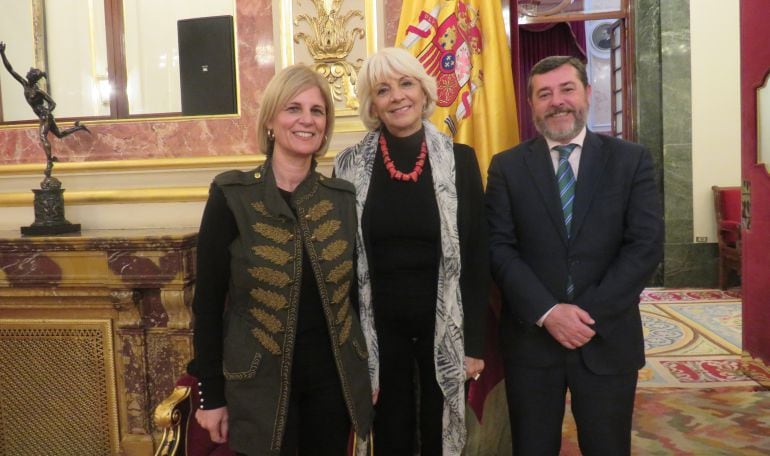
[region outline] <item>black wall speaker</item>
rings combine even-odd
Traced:
[[[237,113],[233,17],[228,15],[178,20],[178,40],[182,112],[187,115],[231,114]]]

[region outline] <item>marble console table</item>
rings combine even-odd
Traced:
[[[0,454],[40,454],[75,455],[92,454],[153,455],[153,439],[152,408],[169,393],[192,353],[190,307],[195,274],[196,231],[154,230],[84,231],[77,236],[22,237],[16,232],[0,232]]]

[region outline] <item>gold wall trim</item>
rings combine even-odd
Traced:
[[[87,191],[68,191],[64,193],[65,204],[87,205],[92,204],[137,203],[161,203],[206,201],[208,193],[208,187],[173,187],[171,188],[134,189]],[[32,206],[34,196],[32,192],[15,192],[13,193],[0,193],[0,207],[9,207]]]
[[[266,157],[261,154],[253,154],[249,155],[193,157],[189,158],[157,159],[115,160],[78,162],[56,162],[53,175],[96,172],[127,172],[149,170],[180,169],[196,169],[219,168],[247,169],[255,167],[265,161]],[[7,176],[31,175],[42,174],[45,167],[45,162],[35,163],[0,165],[0,177]],[[363,125],[359,119],[342,121],[335,131],[341,133],[346,133],[360,131]],[[338,152],[330,150],[319,162],[332,161]]]
[[[185,169],[226,167],[243,168],[253,167],[265,161],[265,156],[261,155],[216,156],[184,158],[160,159],[112,160],[104,161],[70,162],[56,163],[54,169],[54,175],[72,173],[97,172],[117,172],[168,169]],[[46,163],[35,163],[33,164],[16,164],[0,166],[0,176],[9,175],[41,174]]]
[[[201,186],[137,188],[97,190],[69,190],[64,193],[65,204],[71,205],[149,203],[201,202],[207,200],[209,187],[208,182]],[[238,169],[249,169],[264,161],[265,156],[239,156],[237,157],[208,157],[203,159],[137,160],[129,161],[95,162],[57,164],[55,170],[64,173],[111,171],[131,171],[169,169],[223,167]],[[0,207],[32,207],[34,195],[31,191],[0,193]],[[9,175],[32,174],[31,169],[36,175],[40,170],[40,165],[13,165],[15,172],[11,172],[0,165],[0,176]],[[325,157],[320,158],[317,162],[331,167],[335,154],[328,153]],[[66,172],[58,167],[68,164]]]
[[[165,123],[176,122],[189,122],[205,120],[234,119],[240,119],[240,105],[237,113],[232,114],[192,115],[187,116],[175,115],[151,117],[108,118],[104,117],[87,120],[87,126],[98,125],[144,123],[152,123],[161,122]],[[0,130],[34,129],[35,135],[37,134],[38,125],[37,120],[31,118],[29,119],[23,119],[13,123],[6,123],[0,124]],[[62,120],[60,123],[57,118],[58,125],[61,129],[75,125],[73,121]]]

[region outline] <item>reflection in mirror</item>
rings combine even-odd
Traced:
[[[235,7],[234,0],[165,0],[161,2],[154,0],[123,0],[124,7],[125,43],[127,78],[127,95],[130,115],[158,113],[180,113],[182,110],[179,65],[179,50],[177,42],[177,20],[213,16],[235,16]]]
[[[67,117],[87,117],[108,116],[110,112],[104,4],[98,1],[70,0],[42,1],[0,0],[0,40],[7,42],[6,54],[15,71],[23,76],[32,66],[48,73],[47,85],[40,85],[57,103],[55,114],[58,118]],[[3,67],[0,72],[0,97],[2,104],[0,122],[24,121],[37,121],[24,98],[22,88]]]
[[[763,85],[757,89],[757,136],[757,163],[764,163],[770,172],[770,73],[767,74]]]
[[[15,71],[23,75],[32,67],[47,71],[48,79],[40,87],[47,91],[57,103],[55,114],[57,118],[123,118],[131,116],[177,116],[182,112],[177,37],[177,20],[224,15],[235,17],[235,0],[49,0],[0,0],[0,40],[7,44],[6,54]],[[22,88],[5,69],[0,67],[0,123],[37,123],[36,118],[24,98]]]

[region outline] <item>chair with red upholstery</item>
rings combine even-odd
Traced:
[[[197,379],[189,374],[183,374],[178,380],[172,393],[155,408],[154,415],[155,422],[159,429],[163,430],[162,440],[154,456],[235,456],[234,452],[225,444],[218,444],[211,441],[208,432],[199,426],[194,417],[195,406],[200,400],[198,392]]]
[[[741,274],[741,187],[728,187],[712,186],[715,208],[719,258],[719,285],[721,289],[725,289],[729,286],[730,272],[734,271],[738,278]]]

